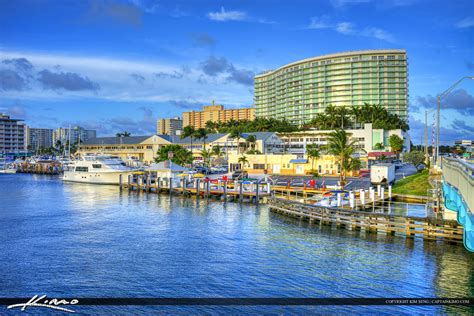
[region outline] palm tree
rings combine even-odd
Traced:
[[[130,137],[131,135],[131,133],[129,132],[125,131],[121,133],[118,133],[117,132],[116,137]]]
[[[248,136],[247,136],[246,140],[247,146],[248,148],[251,144],[253,150],[255,150],[255,144],[257,140],[256,136],[254,135],[250,135]]]
[[[204,165],[209,168],[210,162],[210,160],[212,156],[212,154],[210,150],[203,149],[201,152],[201,155],[203,159]]]
[[[212,147],[212,155],[218,158],[222,157],[223,155],[223,153],[220,146],[218,145]]]
[[[202,139],[203,141],[203,148],[205,151],[206,147],[206,140],[208,137],[207,135],[209,134],[207,130],[204,128],[200,128],[196,130],[195,134],[195,138],[198,139]]]
[[[340,167],[340,184],[342,188],[344,188],[346,176],[346,171],[350,170],[348,162],[352,159],[352,155],[356,141],[350,141],[348,134],[344,130],[340,129],[336,129],[335,131],[329,134],[328,141],[327,149],[328,153],[333,155],[336,157],[337,163]]]
[[[236,127],[231,130],[229,137],[233,139],[237,139],[237,153],[240,153],[240,138],[242,138],[242,134],[243,134],[241,129],[237,127]]]
[[[187,137],[190,137],[191,151],[191,155],[193,151],[193,139],[194,135],[196,132],[195,128],[193,126],[187,125],[189,126],[184,127],[181,136],[180,134],[180,139],[183,139]]]
[[[320,158],[320,152],[318,147],[314,144],[310,144],[306,146],[306,151],[308,158],[310,158],[312,162],[312,167],[311,169],[313,172],[314,168],[314,161]]]
[[[241,155],[243,156],[239,157],[238,162],[239,162],[241,166],[241,170],[243,170],[244,166],[249,162],[246,156],[245,155]]]

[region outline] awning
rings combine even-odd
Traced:
[[[305,164],[309,161],[306,159],[292,159],[291,161],[290,159],[290,163],[295,164]]]

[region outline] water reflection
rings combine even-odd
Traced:
[[[0,258],[2,264],[0,296],[27,296],[41,290],[49,295],[83,296],[188,297],[260,297],[302,296],[325,297],[471,297],[474,289],[474,257],[461,246],[407,239],[401,237],[333,229],[288,218],[269,212],[266,206],[222,202],[213,200],[120,191],[117,187],[65,184],[52,178],[22,176],[8,179],[0,177],[0,201],[3,206],[0,213]],[[378,313],[409,312],[426,313],[467,312],[468,308],[420,307],[388,308],[355,308],[356,313]],[[265,309],[248,307],[224,310],[230,313],[282,312],[309,313],[355,311],[346,307],[327,309],[323,308]],[[113,314],[125,314],[131,308],[110,308]],[[188,309],[171,309],[170,312],[187,313]],[[204,313],[217,312],[211,308],[200,310]],[[92,314],[98,310],[86,310]]]

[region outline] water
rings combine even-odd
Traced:
[[[271,213],[266,206],[200,201],[175,197],[119,192],[118,187],[63,183],[56,178],[30,175],[1,175],[0,181],[0,297],[27,297],[39,294],[73,297],[472,297],[474,293],[474,254],[467,252],[462,246],[410,240],[395,236],[375,235],[316,227]],[[293,313],[298,314],[340,312],[396,314],[462,312],[474,312],[466,307],[421,306],[413,307],[347,307],[343,306],[289,307],[74,307],[75,311],[98,314],[163,313]]]

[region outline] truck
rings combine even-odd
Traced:
[[[395,181],[395,166],[394,164],[386,163],[381,163],[383,164],[379,164],[373,165],[371,167],[370,176],[371,184],[375,184],[376,185],[380,184],[384,185],[393,184]]]

